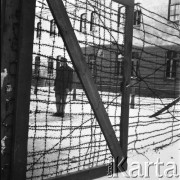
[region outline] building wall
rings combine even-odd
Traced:
[[[175,97],[179,95],[180,85],[180,77],[179,79],[180,71],[180,54],[179,47],[170,45],[169,46],[153,47],[150,46],[143,49],[141,47],[133,46],[133,53],[136,52],[139,54],[137,58],[133,58],[132,60],[138,62],[138,68],[137,72],[138,76],[131,77],[131,82],[136,90],[136,94],[140,94],[142,96],[152,96],[171,97]],[[97,54],[99,47],[92,47],[86,48],[86,52],[82,49],[86,56],[86,60],[89,65],[88,58],[88,54],[92,54],[95,48],[96,64],[96,74],[91,70],[94,80],[101,91],[110,91],[115,92],[120,91],[120,87],[122,80],[122,74],[117,75],[117,54],[119,53],[116,46],[105,45],[107,46],[102,48],[104,52],[104,57],[98,57]],[[172,78],[170,79],[166,77],[167,55],[167,49],[172,50],[177,52],[176,65],[176,78]]]
[[[165,65],[158,71],[155,70],[159,64],[166,63],[166,51],[159,47],[165,47],[165,49],[171,49],[176,47],[172,44],[177,43],[177,37],[179,36],[179,32],[175,26],[167,20],[169,0],[150,1],[148,0],[136,0],[135,10],[140,9],[142,12],[141,24],[134,27],[133,33],[134,33],[133,43],[134,47],[138,46],[140,50],[136,50],[140,52],[143,50],[151,52],[146,53],[142,53],[141,58],[145,60],[140,60],[140,75],[143,77],[147,75],[146,82],[141,82],[137,89],[141,87],[145,94],[152,93],[147,91],[147,85],[158,91],[165,90],[170,91],[174,88],[177,92],[178,88],[179,79],[173,80],[167,80],[165,77]],[[111,38],[109,33],[97,27],[95,32],[90,31],[90,27],[91,13],[95,10],[91,6],[82,1],[78,6],[81,7],[76,9],[72,6],[68,6],[67,9],[73,27],[76,35],[79,42],[86,42],[88,37],[88,44],[93,44],[92,47],[82,43],[79,43],[81,47],[87,63],[91,68],[92,64],[89,63],[88,54],[94,54],[95,58],[94,64],[96,68],[93,71],[93,77],[98,87],[104,90],[114,91],[115,90],[120,91],[120,88],[115,88],[121,85],[122,75],[116,75],[117,67],[117,57],[118,51],[115,45],[113,48],[113,43],[114,39]],[[33,65],[36,56],[41,55],[41,66],[40,71],[33,81],[33,85],[40,86],[53,85],[53,80],[54,82],[56,72],[57,56],[66,57],[68,60],[68,65],[72,66],[69,56],[65,48],[61,37],[57,35],[58,31],[56,26],[56,36],[50,36],[50,22],[53,18],[50,12],[43,12],[42,8],[37,9],[37,13],[38,15],[35,20],[35,27],[40,20],[42,23],[42,33],[41,38],[37,38],[35,31],[34,38],[34,42]],[[87,28],[85,33],[80,32],[80,18],[83,13],[87,13]],[[48,59],[51,55],[53,58],[53,73],[50,75],[47,74],[48,68]],[[110,21],[105,21],[105,24],[100,24],[107,27],[111,27],[115,28],[118,24],[113,21],[110,25]],[[123,36],[117,38],[116,34],[112,34],[117,40],[118,45],[123,43]],[[103,58],[97,55],[99,48],[103,49]],[[117,20],[117,13],[109,16],[113,20]],[[110,4],[107,6],[117,9],[117,8],[108,1],[106,5]],[[107,42],[97,37],[99,37],[111,40]],[[103,10],[99,12],[102,16],[106,14]],[[116,28],[121,32],[124,28],[118,27]],[[78,76],[75,75],[74,81],[79,82],[76,77]],[[107,10],[106,15],[107,17],[110,10]],[[73,20],[73,13],[74,13],[76,20]],[[166,34],[162,31],[169,32],[169,34]],[[178,46],[174,49],[178,51]],[[177,71],[179,72],[179,67],[177,67]],[[134,77],[132,82],[136,81]],[[169,27],[170,24],[173,27]]]
[[[180,71],[180,54],[179,47],[177,46],[163,46],[161,47],[163,48],[151,47],[144,48],[144,52],[145,51],[142,55],[142,60],[140,60],[140,75],[143,79],[140,84],[136,85],[137,90],[136,94],[141,93],[148,96],[154,94],[154,96],[169,97],[179,96],[180,84],[180,77],[179,79]],[[164,50],[161,48],[167,49],[165,48],[167,48],[177,52],[178,56],[176,60],[176,78],[171,78],[171,79],[166,77],[167,57],[167,50]]]
[[[147,42],[158,45],[169,45],[174,43],[172,42],[177,42],[177,37],[171,35],[175,35],[180,36],[180,31],[177,30],[178,29],[180,30],[180,14],[179,17],[179,23],[178,25],[173,23],[168,20],[168,14],[169,0],[157,0],[159,1],[153,0],[152,1],[146,0],[135,0],[135,3],[140,3],[140,4],[143,8],[136,6],[135,5],[135,9],[140,9],[142,12],[142,21],[145,25],[141,24],[142,25],[133,29],[134,36],[143,39],[144,37],[144,30],[147,32],[145,37]],[[133,44],[135,45],[142,46],[144,41],[140,41],[136,38],[133,39]],[[156,38],[156,36],[161,37],[167,40],[169,41],[165,41],[160,38]],[[162,31],[157,31],[156,29],[151,27],[155,27]],[[171,33],[169,35],[162,32],[167,32]],[[180,3],[180,0],[176,0],[176,2]],[[151,45],[152,44],[147,44],[147,46]],[[155,13],[150,13],[153,12]]]

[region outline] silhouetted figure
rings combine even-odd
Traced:
[[[58,112],[54,113],[54,116],[64,117],[65,112],[65,108],[67,96],[69,92],[70,91],[72,90],[73,76],[73,69],[67,65],[67,59],[65,58],[61,58],[61,62],[59,67],[57,67],[56,76],[54,86],[56,102],[56,107],[57,111]]]

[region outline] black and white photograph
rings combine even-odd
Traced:
[[[180,180],[180,0],[1,0],[1,180],[8,180],[124,180]]]

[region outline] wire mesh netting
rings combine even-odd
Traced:
[[[106,142],[81,84],[72,63],[57,27],[47,4],[45,0],[40,0],[36,3],[35,26],[34,30],[33,69],[30,104],[29,125],[28,154],[27,161],[27,179],[44,179],[70,173],[89,168],[107,164],[108,160],[111,155]],[[179,94],[179,78],[180,70],[178,66],[180,59],[180,45],[177,40],[179,40],[179,30],[177,26],[172,23],[167,24],[167,19],[146,9],[136,4],[134,14],[134,29],[131,76],[130,120],[129,129],[128,158],[138,153],[144,154],[147,150],[157,150],[173,143],[179,140],[179,132],[180,126],[179,119],[180,115],[179,112],[180,106],[179,102],[168,108],[158,116],[150,117],[176,99]],[[120,138],[121,92],[121,86],[123,73],[124,38],[124,28],[126,16],[125,7],[112,1],[103,0],[99,1],[95,0],[63,0],[64,4],[86,61],[98,90],[115,132],[118,139]],[[60,72],[63,66],[63,70],[60,74]],[[60,78],[57,77],[61,74]]]
[[[180,124],[179,122],[180,112],[179,114],[180,105],[178,97],[180,93],[179,89],[180,85],[179,77],[180,73],[179,65],[180,61],[180,26],[175,22],[170,22],[167,18],[144,7],[139,4],[135,5],[134,18],[134,28],[132,60],[131,85],[132,89],[131,98],[130,121],[129,128],[130,133],[129,138],[129,153],[134,151],[140,154],[144,155],[144,153],[150,149],[157,151],[175,142],[179,141]]]

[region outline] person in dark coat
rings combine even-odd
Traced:
[[[56,101],[56,107],[57,111],[58,112],[54,113],[54,116],[64,117],[65,112],[65,108],[67,96],[70,91],[72,90],[73,76],[73,69],[67,65],[67,59],[65,58],[61,58],[61,62],[59,67],[57,67],[56,76],[54,84],[55,95]]]

